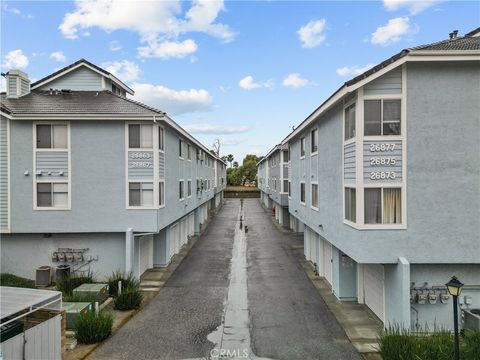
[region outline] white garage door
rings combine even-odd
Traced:
[[[384,270],[383,265],[374,264],[370,265],[364,265],[364,301],[367,306],[380,318],[380,320],[384,321]]]
[[[139,272],[141,276],[144,272],[148,269],[153,267],[153,235],[149,235],[140,237],[139,242]]]
[[[331,284],[332,284],[332,245],[328,242],[324,240],[323,243],[323,273],[326,280]]]

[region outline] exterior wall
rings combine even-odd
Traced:
[[[53,80],[38,89],[45,90],[49,90],[50,88],[59,90],[63,89],[67,89],[81,91],[99,91],[103,90],[102,85],[102,76],[94,71],[84,66],[82,66],[77,69],[54,80]]]
[[[9,232],[9,142],[9,120],[2,116],[0,120],[0,232]]]

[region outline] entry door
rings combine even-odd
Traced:
[[[383,265],[375,264],[369,265],[364,265],[364,301],[367,306],[380,318],[380,320],[384,321],[384,270]]]
[[[326,280],[331,284],[332,284],[332,246],[329,242],[325,241],[323,241],[323,272]]]

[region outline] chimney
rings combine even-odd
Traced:
[[[453,31],[449,34],[450,40],[456,39],[458,34],[458,30],[455,30]]]
[[[7,98],[17,98],[21,97],[30,93],[30,81],[27,74],[19,70],[11,70],[5,74],[6,80]]]

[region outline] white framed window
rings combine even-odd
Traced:
[[[288,163],[289,161],[289,150],[283,150],[283,163]]]
[[[316,210],[318,211],[319,207],[319,198],[318,183],[312,183],[311,186],[311,207]]]
[[[344,111],[344,140],[346,141],[350,139],[355,137],[356,133],[356,127],[355,123],[356,119],[355,107],[355,103],[353,103],[345,108]]]
[[[128,141],[130,149],[153,149],[153,125],[147,124],[128,124]]]
[[[153,191],[153,182],[128,182],[129,198],[129,207],[153,207],[154,202]]]
[[[301,182],[300,185],[300,203],[304,205],[306,204],[306,193],[305,182]]]
[[[311,155],[314,155],[318,153],[318,128],[317,130],[316,128],[311,131]]]
[[[190,178],[187,182],[187,196],[190,197],[192,196],[192,181]]]
[[[197,194],[201,192],[202,188],[201,184],[201,180],[199,179],[196,180],[197,188]]]
[[[185,196],[184,193],[184,180],[179,180],[179,200],[184,200]]]
[[[191,161],[191,145],[189,144],[187,144],[187,160]]]
[[[183,143],[182,139],[179,139],[178,145],[179,157],[181,159],[183,159]]]
[[[68,149],[68,124],[36,124],[36,149]]]
[[[306,142],[305,137],[302,137],[300,140],[300,157],[303,158],[305,157],[306,149]]]
[[[364,136],[401,135],[401,99],[380,99],[376,100],[364,100]]]
[[[36,182],[36,209],[69,209],[69,189],[68,182]]]
[[[158,129],[158,138],[159,150],[164,151],[165,151],[165,130],[163,127],[159,126]]]
[[[288,195],[290,199],[291,197],[291,181],[288,181]]]
[[[364,224],[402,224],[401,188],[364,188]]]
[[[283,187],[282,192],[284,193],[288,193],[289,191],[289,181],[286,179],[284,179],[283,182]]]
[[[159,207],[164,207],[165,205],[165,183],[163,180],[159,182]]]
[[[344,214],[345,220],[347,220],[351,222],[356,223],[356,189],[354,188],[346,187],[345,190],[345,203]]]

